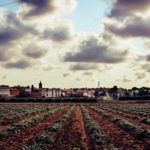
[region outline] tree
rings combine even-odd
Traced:
[[[32,96],[27,92],[23,90],[22,90],[17,97],[20,98],[28,98]]]
[[[115,84],[115,86],[109,90],[110,95],[115,99],[119,98],[118,97],[118,88]]]

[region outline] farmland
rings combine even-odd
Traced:
[[[150,147],[150,103],[148,102],[143,103],[131,102],[117,102],[109,101],[111,102],[87,103],[0,103],[0,149],[5,150],[73,150],[138,150],[148,150]]]

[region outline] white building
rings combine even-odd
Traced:
[[[61,93],[62,93],[61,89],[57,88],[50,89],[46,88],[42,88],[41,91],[42,94],[40,95],[45,98],[50,98],[61,97]]]
[[[55,97],[53,98],[57,97],[61,97],[61,89],[57,88],[52,88],[54,89],[48,89],[48,97]]]
[[[30,88],[25,88],[25,92],[29,93],[30,95],[31,93],[31,88],[29,87]]]
[[[6,85],[0,85],[0,97],[9,97],[10,95],[10,87]]]
[[[89,97],[90,98],[94,97],[94,90],[86,90],[83,92],[83,96]]]
[[[41,89],[42,97],[43,97],[47,98],[48,96],[49,89],[47,88],[43,88]]]

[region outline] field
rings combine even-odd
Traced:
[[[133,101],[129,103],[130,102],[123,102],[80,103],[21,103],[0,103],[0,150],[150,150],[150,103],[147,102],[143,103],[137,103]]]

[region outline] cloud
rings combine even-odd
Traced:
[[[7,44],[7,45],[17,40],[18,40],[28,34],[37,35],[38,31],[35,30],[34,27],[27,25],[25,25],[22,23],[20,21],[17,17],[16,14],[8,12],[2,15],[6,16],[5,17],[5,19],[0,22],[0,44]]]
[[[45,71],[49,71],[53,69],[54,69],[54,67],[50,65],[47,65],[43,67],[44,72]]]
[[[5,47],[0,46],[0,62],[4,62],[9,60],[12,56],[12,53]]]
[[[71,24],[67,22],[61,22],[61,24],[57,25],[53,28],[49,29],[46,29],[42,34],[42,38],[49,39],[53,40],[52,41],[60,43],[68,41],[72,39],[74,35],[73,27],[72,24]]]
[[[63,77],[66,77],[70,75],[69,73],[65,73],[64,72]]]
[[[1,79],[4,80],[7,78],[7,75],[5,74],[6,75],[2,75]]]
[[[116,0],[113,4],[112,10],[111,11],[109,15],[111,17],[119,18],[122,17],[131,15],[132,12],[132,14],[135,13],[140,12],[140,13],[142,12],[143,14],[143,11],[147,11],[150,7],[150,0]]]
[[[149,38],[147,42],[146,40],[143,45],[146,50],[149,50],[150,49],[150,45]]]
[[[36,45],[30,45],[24,49],[23,52],[25,55],[31,58],[40,58],[44,56],[45,54],[46,56],[47,50],[44,49]]]
[[[150,72],[150,64],[148,63],[144,63],[146,64],[141,65],[141,69],[143,69],[147,72]]]
[[[80,78],[76,78],[76,81],[81,81],[81,79]]]
[[[132,82],[133,81],[129,79],[128,80],[126,76],[123,77],[123,81],[124,83],[128,82]]]
[[[130,19],[128,19],[123,23],[121,24],[123,25],[119,25],[116,23],[110,23],[112,24],[106,23],[105,26],[105,30],[108,32],[110,32],[118,36],[126,38],[133,37],[150,37],[150,28],[148,18],[145,19],[140,17],[137,17],[133,16],[135,17],[130,17]]]
[[[51,15],[59,13],[72,11],[74,10],[77,4],[76,0],[19,0],[20,3],[24,5],[20,8],[21,12],[20,14],[25,18],[29,18],[36,17],[43,15],[47,15],[45,14]]]
[[[15,29],[10,28],[6,28],[1,30],[0,31],[0,43],[3,44],[7,43],[14,40],[18,39],[23,35]]]
[[[137,78],[138,79],[142,79],[146,77],[146,74],[144,73],[137,73],[135,74]]]
[[[146,60],[150,62],[150,54],[146,56]]]
[[[98,63],[119,63],[125,60],[127,55],[128,55],[128,51],[123,51],[113,50],[112,47],[106,45],[101,43],[99,37],[93,36],[88,36],[86,40],[81,41],[77,49],[79,51],[72,53],[70,52],[65,54],[64,59],[64,61],[69,62],[81,62]]]
[[[33,65],[30,61],[24,60],[20,60],[13,62],[9,62],[3,65],[4,68],[11,69],[25,69],[31,67]]]
[[[69,70],[74,71],[78,71],[89,70],[98,69],[98,66],[94,64],[93,64],[79,63],[78,64],[72,65],[70,66]]]
[[[31,16],[44,14],[50,12],[50,13],[54,12],[57,8],[57,7],[54,0],[41,0],[43,1],[39,0],[19,0],[20,3],[26,4],[29,8],[28,12],[24,15],[27,17],[31,17]]]
[[[87,72],[87,71],[83,73],[83,75],[88,76],[92,76],[93,74],[93,72]]]

